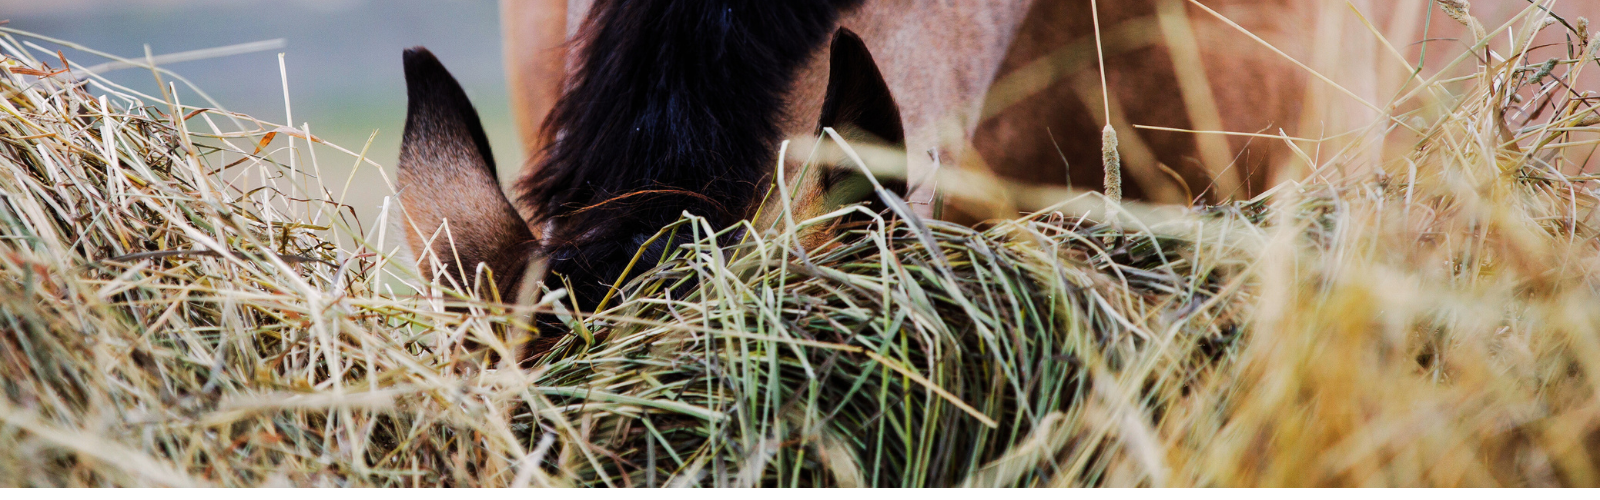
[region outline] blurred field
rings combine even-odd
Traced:
[[[358,151],[375,131],[369,155],[376,163],[392,169],[397,154],[405,107],[405,88],[400,62],[401,49],[422,44],[440,56],[471,96],[487,129],[503,178],[511,179],[523,156],[510,116],[502,66],[497,2],[493,0],[305,0],[272,2],[253,0],[0,0],[0,19],[9,19],[11,26],[125,57],[143,58],[146,44],[155,56],[281,38],[286,45],[281,49],[163,65],[190,80],[228,109],[284,124],[286,107],[276,54],[284,53],[296,125],[309,122],[313,134]],[[356,189],[343,201],[355,207],[363,220],[375,219],[382,196],[389,194],[373,188],[383,185],[375,171],[357,172]],[[149,70],[123,69],[106,75],[140,92],[160,95]],[[65,55],[84,64],[98,64],[106,60],[65,47]],[[344,181],[349,165],[325,165],[325,175]],[[199,97],[179,84],[181,102],[201,104]],[[48,42],[37,43],[52,50],[60,48]]]
[[[754,228],[730,247],[694,216],[667,228],[695,240],[624,287],[608,310],[581,317],[562,307],[560,290],[537,290],[513,307],[462,294],[392,258],[397,238],[380,219],[357,225],[316,172],[354,160],[331,143],[291,156],[288,137],[305,133],[270,118],[226,112],[119,88],[115,78],[51,75],[55,54],[22,48],[25,33],[0,32],[5,61],[0,140],[0,486],[1600,486],[1600,177],[1584,169],[1600,139],[1600,104],[1590,84],[1600,40],[1574,18],[1570,28],[1527,8],[1494,23],[1456,8],[1448,18],[1470,41],[1412,76],[1406,38],[1387,39],[1355,18],[1317,34],[1312,42],[1347,49],[1326,62],[1366,90],[1313,92],[1306,103],[1354,132],[1296,141],[1295,174],[1258,198],[1206,208],[1107,202],[1099,194],[1019,185],[1005,195],[1046,209],[972,228],[898,214],[809,249],[800,241],[846,212]],[[554,312],[574,329],[525,369],[512,363],[536,311]],[[1008,187],[952,168],[940,185]],[[1528,57],[1535,46],[1571,57]],[[1351,94],[1373,105],[1351,114]]]

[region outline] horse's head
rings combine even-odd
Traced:
[[[656,225],[643,229],[624,212],[607,217],[567,217],[586,223],[586,227],[563,227],[564,235],[548,234],[544,246],[502,191],[497,178],[489,146],[475,111],[459,84],[430,52],[419,47],[404,52],[409,104],[397,174],[407,246],[417,259],[424,278],[491,297],[494,291],[503,300],[512,300],[534,254],[547,250],[554,272],[569,280],[584,307],[592,306],[638,249],[640,239],[677,216],[677,211],[641,218]],[[903,149],[904,134],[898,108],[864,43],[848,30],[838,30],[833,39],[827,92],[816,129],[833,128],[851,143],[884,145]],[[803,177],[794,210],[803,216],[818,215],[847,204],[865,202],[875,212],[885,207],[859,168],[835,154],[812,173]],[[627,165],[582,163],[558,165],[557,169],[583,169],[583,178],[600,179],[594,183],[632,186],[615,194],[626,197],[628,190],[644,192],[656,189],[660,181],[645,182],[631,178]],[[710,203],[732,199],[756,199],[760,185],[744,183],[733,186],[750,192],[715,196]],[[771,164],[694,166],[707,169],[755,169],[761,177],[770,171]],[[892,176],[881,179],[882,186],[900,196],[906,192],[903,180]],[[748,213],[753,206],[708,206],[703,208]],[[671,242],[660,241],[645,253],[654,255],[664,252]],[[697,138],[670,138],[671,142],[694,142]],[[608,235],[586,240],[571,235]],[[486,289],[490,275],[495,287]],[[682,210],[701,211],[690,205]]]

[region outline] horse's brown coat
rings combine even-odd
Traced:
[[[489,277],[479,275],[478,262],[486,265],[497,287],[493,292],[507,298],[520,281],[536,239],[508,200],[500,192],[493,157],[477,114],[460,85],[431,53],[419,47],[405,51],[404,64],[408,89],[408,108],[397,172],[400,201],[405,208],[400,228],[414,257],[424,258],[420,270],[425,277],[471,289]]]

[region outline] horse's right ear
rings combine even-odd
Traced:
[[[406,243],[417,258],[424,277],[473,289],[478,263],[486,264],[492,273],[502,300],[511,300],[536,245],[534,236],[501,190],[488,142],[476,112],[462,88],[432,53],[420,47],[405,50],[403,58],[408,91],[408,107],[398,164],[397,187],[406,218]]]
[[[830,126],[852,144],[864,143],[904,150],[905,138],[900,110],[872,55],[861,38],[849,29],[838,28],[831,44],[829,79],[817,130]],[[856,167],[852,166],[834,166],[824,171],[820,186],[836,204],[844,204],[873,200],[869,205],[879,211],[869,185]],[[880,183],[888,190],[902,197],[907,194],[902,163],[900,177],[879,177]]]

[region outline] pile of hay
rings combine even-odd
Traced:
[[[536,308],[561,310],[559,293],[513,308],[437,290],[412,291],[384,220],[360,225],[334,198],[340,180],[322,178],[316,156],[291,154],[306,132],[171,98],[144,95],[46,59],[25,33],[0,27],[0,275],[0,484],[11,485],[646,486],[975,486],[1600,485],[1600,248],[1595,239],[1596,176],[1571,172],[1568,150],[1594,149],[1599,101],[1563,89],[1564,79],[1594,64],[1598,42],[1582,37],[1557,72],[1517,60],[1487,65],[1471,80],[1414,79],[1410,96],[1365,136],[1388,140],[1373,164],[1369,140],[1320,161],[1311,176],[1248,202],[1179,213],[1135,207],[1109,219],[1077,208],[1102,205],[1097,197],[977,230],[929,221],[886,221],[809,252],[796,244],[801,228],[830,218],[751,230],[728,249],[693,216],[666,230],[694,235],[696,242],[624,289],[607,312],[573,320],[578,330],[525,370],[510,363]]]

